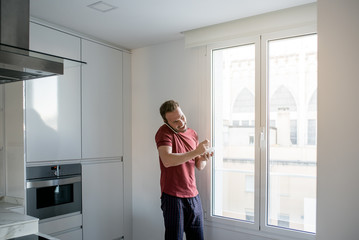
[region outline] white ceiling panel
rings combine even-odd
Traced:
[[[310,3],[317,1],[315,0],[204,0],[115,0],[106,0],[102,1],[94,0],[30,0],[30,15],[34,18],[48,22],[112,44],[118,46],[128,49],[135,49],[167,41],[178,39],[182,37],[181,32],[207,26],[278,10]],[[100,2],[98,7],[102,12],[88,6]],[[114,7],[114,9],[107,11],[107,7]]]

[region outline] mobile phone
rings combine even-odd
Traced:
[[[168,124],[166,123],[165,123],[173,132],[177,134],[178,132]]]

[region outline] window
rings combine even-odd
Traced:
[[[254,220],[254,214],[253,210],[246,210],[246,220],[249,222],[253,222]]]
[[[285,36],[282,32],[277,36],[265,36],[211,47],[212,81],[212,142],[216,150],[212,161],[211,178],[212,183],[211,194],[211,219],[250,228],[259,231],[266,231],[283,235],[311,238],[315,232],[316,190],[316,103],[317,82],[316,75],[317,35],[311,33]]]
[[[316,55],[316,35],[306,35],[304,36],[276,39],[268,41],[268,54],[267,58],[268,74],[266,83],[267,87],[269,109],[267,118],[271,120],[276,120],[277,124],[277,128],[276,132],[269,132],[268,135],[272,134],[276,134],[277,140],[275,144],[272,143],[268,145],[267,150],[268,198],[268,215],[267,224],[273,226],[278,226],[283,227],[283,223],[288,218],[288,228],[303,231],[313,231],[313,226],[308,224],[301,216],[305,214],[305,198],[316,199],[316,148],[311,147],[315,144],[315,122],[307,116],[313,117],[317,114],[311,116],[307,106],[312,94],[317,88],[315,75],[315,71],[307,71],[312,64],[315,58],[311,57]],[[296,145],[293,145],[291,139],[291,121],[296,121],[296,134],[298,138]],[[287,184],[290,183],[289,187],[292,197],[291,199],[282,197],[282,184]],[[271,95],[276,93],[279,85],[282,93],[280,98],[272,99]],[[285,212],[288,216],[279,221],[277,220],[277,216],[284,216],[280,212]],[[308,136],[308,142],[304,141],[306,133]],[[279,75],[277,69],[282,69]],[[315,205],[310,208],[315,211]],[[308,128],[304,127],[308,124]]]
[[[291,142],[293,145],[297,144],[297,120],[291,120],[290,123],[290,136]]]
[[[290,221],[289,218],[290,218],[288,214],[280,214],[278,218],[278,226],[285,228],[289,228],[290,224],[289,225]]]
[[[316,120],[314,119],[308,119],[308,145],[315,145],[316,143]]]
[[[249,217],[245,209],[254,209],[255,200],[254,197],[254,191],[246,191],[249,189],[255,190],[254,181],[248,181],[247,175],[254,176],[254,170],[255,148],[248,136],[254,136],[254,126],[249,126],[249,123],[255,121],[255,103],[254,99],[255,95],[255,44],[249,44],[235,47],[213,50],[213,82],[215,118],[214,133],[215,137],[214,144],[216,146],[216,161],[214,161],[213,182],[214,186],[213,191],[213,214],[218,216],[237,219],[252,222],[254,217]],[[232,122],[241,123],[238,127],[233,127],[228,124]],[[224,132],[228,137],[228,141],[222,141],[225,137]]]
[[[246,175],[245,181],[246,187],[246,191],[249,192],[254,192],[254,176],[252,175]]]

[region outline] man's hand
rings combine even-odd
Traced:
[[[210,150],[209,143],[209,139],[208,141],[207,139],[200,143],[196,149],[197,151],[197,149],[201,150],[202,153],[196,158],[196,166],[198,170],[200,170],[204,169],[208,160],[213,156],[214,152],[212,151],[207,151]]]
[[[209,141],[210,140],[206,139],[205,140],[198,144],[197,148],[196,149],[197,154],[200,155],[204,154],[207,150],[209,147]]]

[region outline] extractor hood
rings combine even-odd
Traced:
[[[27,80],[38,78],[58,75],[62,75],[64,72],[64,61],[69,61],[72,63],[80,64],[85,63],[80,61],[52,55],[36,51],[29,50],[29,0],[0,0],[0,84],[11,82]]]

